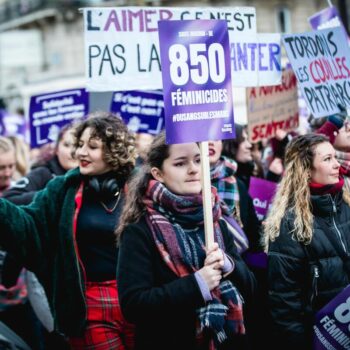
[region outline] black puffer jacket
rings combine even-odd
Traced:
[[[269,302],[274,325],[274,333],[276,341],[276,348],[306,350],[312,349],[311,339],[313,320],[315,313],[339,293],[350,281],[345,265],[344,260],[341,255],[348,256],[350,249],[350,207],[343,201],[341,192],[334,199],[331,195],[315,196],[311,197],[314,219],[314,228],[313,237],[310,245],[306,246],[292,238],[291,233],[294,227],[293,213],[289,212],[282,221],[280,235],[274,242],[270,243],[269,252],[268,274],[269,284]]]

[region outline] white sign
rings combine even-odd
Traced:
[[[317,118],[326,116],[340,112],[339,105],[346,108],[350,108],[350,52],[346,37],[342,28],[336,27],[333,28],[298,34],[284,35],[283,38],[287,54],[297,78],[308,107],[313,116]]]
[[[85,60],[87,88],[92,91],[120,91],[140,89],[147,90],[162,89],[161,69],[158,33],[158,20],[167,20],[225,19],[228,24],[231,52],[231,58],[232,80],[233,86],[243,86],[274,85],[279,83],[281,78],[280,58],[281,50],[279,35],[267,36],[256,33],[256,17],[255,8],[251,7],[219,8],[162,8],[137,7],[124,7],[119,8],[84,8],[85,54]]]

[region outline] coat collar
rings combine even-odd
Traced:
[[[341,204],[342,202],[342,192],[340,192],[333,196],[329,194],[321,195],[311,195],[311,199],[312,211],[314,215],[319,216],[331,216],[338,212]]]

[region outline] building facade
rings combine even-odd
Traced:
[[[18,0],[0,0],[0,96],[8,106],[10,110],[27,104],[30,96],[36,94],[84,86],[84,72],[85,68],[84,55],[83,20],[80,8],[87,7],[118,6],[167,6],[185,7],[189,6],[189,1],[136,0],[131,1],[123,0]],[[190,2],[191,6],[201,7],[205,6],[214,7],[220,7],[251,6],[256,8],[258,32],[301,32],[311,30],[306,19],[316,12],[328,6],[327,1],[316,0],[312,1],[298,0],[239,0],[212,1],[211,0]],[[340,11],[344,1],[335,4]]]

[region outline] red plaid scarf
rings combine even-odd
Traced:
[[[164,185],[157,181],[150,180],[144,201],[148,214],[146,219],[159,252],[167,265],[178,277],[184,277],[200,269],[203,265],[205,257],[204,242],[204,218],[201,194],[189,196],[176,195],[169,191]],[[209,349],[215,349],[216,344],[221,343],[227,338],[227,334],[244,334],[242,301],[238,292],[231,282],[227,280],[221,283],[219,287],[212,291],[212,300],[204,307],[196,311],[199,319],[197,326],[198,342],[203,341],[203,330],[209,331],[211,335]],[[225,251],[224,243],[218,220],[221,215],[219,199],[216,189],[212,186],[213,206],[214,236],[221,249]],[[184,228],[198,233],[195,235],[189,235]],[[189,242],[194,236],[196,241]]]

